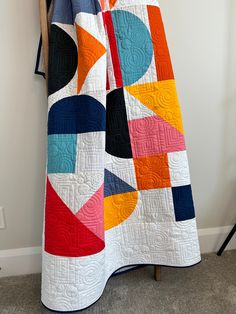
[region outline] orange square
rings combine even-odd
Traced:
[[[170,175],[169,171],[168,162],[168,158],[167,154],[159,154],[157,155],[149,156],[147,157],[135,158],[134,161],[138,190],[146,190],[158,188],[162,188],[171,187]]]

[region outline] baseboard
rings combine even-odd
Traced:
[[[0,277],[14,276],[21,275],[36,273],[41,273],[41,247],[28,247],[30,248],[25,248],[5,250],[0,250]],[[202,253],[206,253],[217,252],[220,247],[233,226],[225,226],[227,227],[222,227],[202,229],[198,229],[199,238],[201,250]],[[236,236],[230,242],[226,249],[229,250],[236,249]]]
[[[41,255],[42,247],[27,247],[29,248],[24,248],[4,250],[0,250],[0,277],[15,276],[28,274],[39,273],[41,272]]]
[[[209,228],[203,229],[198,229],[199,239],[200,243],[201,253],[206,253],[217,252],[223,243],[230,231],[232,230],[233,226],[226,226],[224,227]],[[236,249],[236,237],[234,236],[228,245],[225,250],[229,250]]]

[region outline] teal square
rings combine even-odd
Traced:
[[[48,136],[48,156],[47,173],[75,173],[76,157],[77,134],[53,134]]]

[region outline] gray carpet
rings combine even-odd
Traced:
[[[86,314],[93,313],[103,313],[120,314],[131,313],[140,314],[149,313],[166,314],[170,313],[187,314],[214,314],[227,314],[236,313],[236,251],[229,251],[224,253],[222,257],[211,254],[204,255],[201,263],[194,267],[184,269],[163,267],[162,270],[162,280],[156,283],[153,278],[153,267],[147,267],[114,277],[109,280],[104,293],[100,300],[90,308],[82,312]],[[44,308],[40,301],[40,274],[4,278],[0,279],[0,314],[25,313],[52,313]]]

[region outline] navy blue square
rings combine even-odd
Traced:
[[[172,191],[174,206],[175,215],[176,221],[182,221],[190,219],[192,219],[195,217],[195,213],[193,201],[191,185],[185,185],[187,186],[173,187],[172,186]]]

